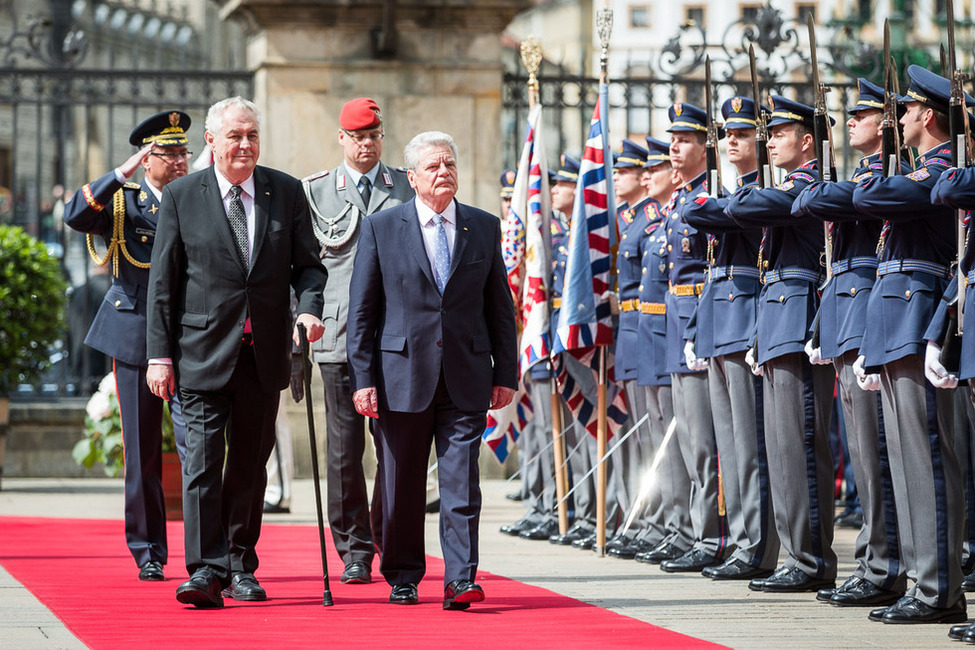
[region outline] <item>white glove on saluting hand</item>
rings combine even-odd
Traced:
[[[924,370],[925,376],[931,384],[937,388],[950,389],[957,387],[958,383],[958,378],[956,375],[949,373],[940,361],[940,357],[942,348],[936,342],[928,341],[925,352],[925,357]]]
[[[696,372],[707,370],[709,366],[709,363],[707,359],[700,359],[696,357],[694,350],[694,342],[689,340],[685,342],[684,350],[685,362],[689,370]]]
[[[860,354],[853,365],[853,370],[860,388],[867,391],[879,391],[881,387],[880,375],[876,373],[868,374],[865,371],[865,357]]]

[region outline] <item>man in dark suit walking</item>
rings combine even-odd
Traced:
[[[288,385],[292,325],[289,284],[297,296],[297,323],[307,327],[309,341],[321,337],[322,294],[327,274],[319,260],[304,193],[297,179],[267,167],[258,167],[260,115],[254,104],[238,96],[215,103],[207,114],[205,139],[213,154],[214,165],[168,185],[162,199],[148,295],[148,385],[156,395],[166,398],[177,382],[187,428],[183,479],[186,567],[192,577],[177,588],[177,601],[200,607],[221,607],[224,595],[239,600],[265,600],[267,595],[254,576],[258,563],[256,546],[260,532],[266,479],[265,466],[274,442],[274,425],[281,391]]]
[[[363,222],[351,281],[347,344],[354,400],[358,412],[377,419],[376,441],[379,448],[383,511],[381,572],[392,587],[390,603],[418,604],[417,584],[425,573],[424,524],[426,466],[432,442],[436,445],[441,497],[440,535],[445,564],[444,609],[464,609],[484,599],[484,590],[475,582],[478,559],[478,524],[481,502],[478,480],[478,457],[488,409],[508,405],[517,382],[517,357],[514,313],[500,248],[500,221],[491,214],[453,200],[457,190],[457,149],[450,135],[429,131],[415,136],[403,151],[410,183],[417,192],[417,199],[375,214]]]

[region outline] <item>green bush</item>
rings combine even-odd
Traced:
[[[64,307],[67,285],[62,276],[59,261],[47,251],[44,245],[16,226],[0,225],[0,396],[6,396],[21,383],[34,383],[49,364],[51,345],[61,337],[64,331]]]

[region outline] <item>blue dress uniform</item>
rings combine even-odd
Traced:
[[[790,212],[796,196],[819,176],[814,159],[791,171],[780,185],[768,188],[746,187],[731,198],[725,212],[745,228],[764,227],[758,258],[764,284],[758,304],[756,356],[764,371],[763,385],[765,434],[773,508],[778,536],[788,555],[783,566],[767,579],[756,578],[748,586],[755,591],[812,591],[835,584],[836,557],[831,547],[833,536],[833,467],[827,432],[831,409],[834,377],[831,367],[811,365],[803,350],[818,304],[817,288],[823,277],[820,260],[824,245],[822,223],[809,218],[795,219]],[[813,108],[773,95],[770,127],[799,122],[811,128]],[[795,479],[805,475],[806,482]]]
[[[723,566],[704,568],[703,574],[714,579],[749,579],[770,576],[776,565],[779,547],[768,486],[768,469],[765,448],[761,379],[753,375],[745,356],[755,333],[758,297],[761,287],[756,264],[761,233],[759,228],[744,229],[724,213],[729,198],[715,198],[701,195],[683,210],[684,219],[692,226],[708,234],[710,265],[705,275],[705,287],[698,305],[693,332],[696,356],[709,359],[709,387],[730,543],[735,549]],[[721,105],[726,129],[756,129],[755,103],[750,98],[733,97]],[[757,170],[737,178],[736,191],[757,184]],[[693,338],[690,326],[685,333],[688,339]]]
[[[867,328],[860,348],[867,367],[879,368],[892,479],[905,569],[917,582],[898,603],[871,615],[889,622],[963,622],[966,618],[965,601],[961,591],[962,572],[963,502],[959,465],[952,446],[952,391],[935,389],[925,380],[923,366],[925,342],[924,335],[946,286],[955,247],[954,211],[930,205],[930,193],[935,182],[950,163],[950,145],[946,142],[919,155],[915,172],[887,178],[871,177],[858,186],[853,195],[854,208],[883,222],[878,278],[867,305]],[[946,113],[950,82],[916,65],[907,70],[912,83],[905,99]]]
[[[125,469],[125,527],[127,544],[143,579],[163,580],[161,565],[167,564],[168,554],[164,500],[161,481],[163,402],[151,393],[146,382],[146,302],[150,258],[155,235],[158,200],[146,180],[139,183],[125,182],[121,174],[113,171],[81,187],[65,206],[65,223],[74,230],[103,237],[113,247],[103,263],[112,265],[112,283],[93,321],[85,340],[87,345],[113,358],[123,437]],[[130,137],[130,144],[141,147],[152,140],[159,146],[187,144],[185,131],[190,125],[190,117],[178,110],[151,116],[134,129]],[[177,441],[182,446],[186,431],[176,399],[170,401]],[[121,222],[122,240],[113,244],[116,220]],[[160,564],[157,578],[156,572],[146,568],[149,563]]]
[[[659,452],[667,429],[674,418],[671,375],[666,369],[666,298],[668,287],[666,216],[658,201],[651,199],[644,208],[647,224],[640,242],[642,279],[639,288],[640,305],[638,367],[637,384],[645,388],[647,408],[651,419],[651,435],[655,453],[662,453],[653,490],[648,496],[648,520],[662,523],[665,535],[652,550],[636,552],[637,561],[655,563],[681,557],[695,542],[689,511],[691,485],[689,476],[674,437],[663,452]],[[656,140],[667,150],[668,144]],[[652,151],[654,144],[648,139]]]
[[[897,526],[879,395],[859,389],[853,369],[867,324],[866,313],[867,302],[875,281],[878,263],[876,251],[881,223],[858,212],[853,207],[853,194],[858,183],[884,172],[880,152],[862,157],[850,181],[810,184],[793,203],[793,215],[798,218],[811,217],[828,222],[833,254],[831,279],[823,290],[819,312],[820,344],[823,359],[832,359],[838,380],[852,464],[864,519],[855,548],[856,567],[851,577],[833,593],[822,592],[820,599],[838,605],[892,604],[904,593],[905,575],[897,539]],[[861,78],[858,82],[858,100],[848,113],[882,110],[885,90]]]
[[[684,220],[682,214],[685,205],[690,204],[697,195],[706,191],[705,172],[675,190],[666,222],[668,243],[668,292],[665,298],[667,325],[667,351],[666,368],[672,375],[672,391],[677,428],[676,439],[692,486],[690,494],[690,514],[695,540],[693,546],[680,558],[660,563],[664,571],[699,571],[705,567],[720,563],[725,552],[726,540],[718,512],[718,473],[707,376],[707,371],[691,371],[684,362],[684,329],[695,310],[703,287],[708,238]],[[702,133],[706,131],[706,118],[701,108],[685,103],[676,103],[669,110],[671,122],[670,132]]]

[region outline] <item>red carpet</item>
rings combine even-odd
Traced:
[[[369,585],[346,586],[339,583],[341,563],[330,547],[328,561],[333,574],[330,585],[335,605],[326,609],[320,604],[323,590],[317,530],[311,526],[264,525],[259,549],[263,561],[257,576],[270,594],[265,603],[238,603],[228,599],[223,610],[199,610],[176,603],[174,590],[184,578],[181,523],[169,523],[170,554],[166,582],[139,583],[137,571],[125,547],[122,521],[106,520],[0,517],[0,564],[39,599],[84,643],[93,649],[145,647],[325,648],[338,647],[460,648],[464,649],[536,646],[578,648],[687,648],[716,646],[532,586],[482,572],[478,577],[489,599],[465,612],[442,611],[442,561],[428,556],[428,575],[419,587],[420,606],[398,606],[387,604],[389,589],[383,580]],[[373,573],[378,577],[378,560]]]

